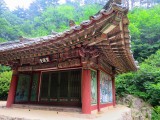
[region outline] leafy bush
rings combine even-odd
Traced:
[[[0,64],[0,74],[1,72],[10,71],[11,69],[12,68],[5,66],[1,66]]]
[[[142,63],[140,64],[140,68],[137,72],[133,72],[127,73],[117,76],[116,81],[116,90],[117,96],[122,96],[125,94],[131,94],[139,97],[148,102],[153,106],[160,105],[160,50],[155,53],[157,54],[152,55]]]
[[[9,89],[10,82],[12,73],[10,70],[9,72],[7,71],[5,72],[0,73],[0,100],[6,100],[7,98],[8,93]]]
[[[152,112],[152,120],[160,120],[160,106],[158,106],[154,108]]]

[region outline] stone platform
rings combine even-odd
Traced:
[[[0,101],[0,108],[5,108],[6,106],[6,101]]]
[[[5,102],[0,102],[0,120],[132,120],[131,115],[131,109],[121,105],[117,105],[114,109],[113,107],[108,107],[104,109],[101,109],[101,112],[94,111],[91,115],[85,115],[78,111],[82,109],[72,108],[64,108],[63,106],[63,109],[58,107],[59,108],[52,107],[47,109],[43,109],[47,106],[42,106],[39,108],[38,106],[34,106],[26,105],[27,106],[21,105],[23,106],[17,105],[13,105],[13,107],[11,108],[7,108],[3,106],[5,106]],[[71,110],[72,109],[74,110]]]
[[[73,107],[67,107],[55,106],[51,106],[37,105],[27,105],[17,104],[13,104],[12,107],[13,108],[25,109],[32,110],[45,110],[49,111],[64,112],[79,112],[80,113],[81,112],[81,108]]]

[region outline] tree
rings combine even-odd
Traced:
[[[160,48],[160,35],[158,34],[160,31],[160,9],[159,5],[149,9],[139,8],[137,8],[131,11],[128,16],[130,20],[130,23],[129,28],[131,32],[132,48],[132,49],[134,53],[134,57],[140,62],[141,62]]]
[[[13,11],[13,14],[18,15],[16,16],[23,19],[27,19],[29,15],[28,14],[24,8],[17,7],[16,10]]]
[[[1,0],[0,3],[0,15],[6,11],[8,10],[8,9],[4,0]]]
[[[19,30],[19,28],[17,28],[17,24],[19,26],[21,22],[22,21],[15,16],[9,12],[5,12],[5,14],[1,15],[3,18],[0,18],[0,24],[1,22],[0,27],[0,38],[6,40],[13,40],[17,39],[20,33]],[[14,18],[14,22],[13,20]]]
[[[6,100],[8,95],[10,80],[11,80],[11,76],[12,72],[11,71],[9,72],[8,71],[0,73],[0,100]]]
[[[160,62],[160,51],[159,49],[156,53],[156,54],[151,55],[150,57],[140,64],[140,69],[136,72],[132,72],[124,74],[117,76],[116,81],[116,89],[117,95],[132,94],[139,97],[143,99],[147,102],[154,106],[160,105],[159,101],[160,99]]]
[[[131,7],[129,8],[133,9],[135,7],[141,7],[150,8],[159,3],[160,3],[160,1],[158,0],[128,0],[130,1],[130,5]]]

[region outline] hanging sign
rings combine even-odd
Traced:
[[[41,58],[40,59],[40,63],[46,63],[50,62],[50,60],[49,56]]]

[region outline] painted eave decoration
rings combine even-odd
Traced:
[[[132,51],[130,50],[131,46],[130,43],[131,43],[130,39],[131,39],[128,28],[129,22],[127,17],[128,9],[128,5],[127,0],[123,0],[123,2],[120,0],[109,0],[107,4],[105,5],[103,9],[93,16],[90,17],[88,21],[84,21],[79,25],[73,24],[70,29],[63,32],[37,38],[20,38],[20,40],[0,44],[0,64],[5,65],[12,66],[19,63],[19,61],[26,59],[40,58],[40,60],[44,56],[53,55],[70,51],[77,49],[81,49],[82,50],[88,48],[92,48],[98,52],[97,57],[98,55],[99,60],[104,62],[109,66],[114,67],[117,73],[132,71],[136,71],[138,67],[133,57]],[[49,61],[49,58],[46,59]]]

